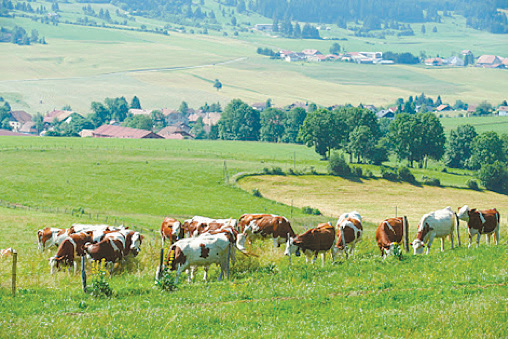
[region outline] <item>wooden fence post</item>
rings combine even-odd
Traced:
[[[290,235],[288,232],[287,237],[287,246],[289,249],[289,253],[288,257],[289,267],[291,264],[291,254],[290,239]]]
[[[403,227],[404,243],[404,247],[406,252],[409,252],[409,235],[407,217],[405,216],[403,216]]]
[[[460,221],[457,214],[455,212],[454,214],[456,221],[456,229],[457,235],[458,247],[462,246],[461,245],[460,234]]]
[[[17,258],[17,252],[16,250],[12,250],[12,291],[11,291],[13,296],[15,296],[16,292],[16,282]]]
[[[84,254],[81,258],[81,272],[82,288],[84,293],[87,293],[87,278],[85,268],[85,257]]]

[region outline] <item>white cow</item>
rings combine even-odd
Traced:
[[[345,213],[340,216],[336,224],[336,243],[332,250],[332,255],[334,262],[337,252],[342,255],[342,251],[346,255],[346,259],[350,255],[352,255],[356,244],[360,239],[363,233],[363,228],[360,215],[356,210],[351,212]]]
[[[417,237],[411,244],[414,250],[414,254],[422,254],[426,242],[427,246],[426,254],[428,254],[434,239],[436,237],[441,239],[441,251],[444,251],[444,238],[450,235],[451,247],[453,250],[454,232],[454,228],[456,217],[456,215],[449,206],[443,209],[434,211],[424,215],[421,219],[417,231]]]
[[[220,281],[229,266],[229,260],[234,246],[245,253],[245,248],[237,239],[237,231],[229,227],[229,229],[217,231],[217,233],[204,233],[196,237],[181,239],[171,246],[169,257],[172,252],[174,257],[170,269],[178,271],[175,278],[175,285],[181,273],[191,266],[204,266],[205,273],[204,280],[206,281],[209,266],[214,263],[220,265],[221,269],[219,280]],[[189,281],[193,280],[194,272],[192,269],[189,277]],[[160,278],[160,272],[158,268],[157,277]],[[230,252],[228,258],[228,250]]]

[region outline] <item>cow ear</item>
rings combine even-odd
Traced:
[[[142,235],[140,235],[140,239],[143,240],[144,238],[144,236]]]

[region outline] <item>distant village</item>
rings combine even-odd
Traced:
[[[170,139],[192,139],[196,137],[192,132],[192,127],[198,120],[202,123],[204,132],[209,135],[213,128],[217,126],[221,116],[221,112],[205,112],[200,109],[189,108],[185,114],[176,110],[164,108],[155,111],[161,112],[164,118],[166,127],[159,130],[147,130],[122,126],[113,120],[95,129],[84,129],[79,132],[79,137],[110,138],[122,138],[143,139],[147,138]],[[76,112],[68,110],[59,110],[55,109],[44,116],[42,122],[43,126],[38,129],[30,114],[21,110],[11,111],[9,117],[9,125],[12,130],[0,129],[0,135],[37,136],[53,135],[50,133],[54,128],[55,122],[62,124],[70,124],[73,119],[83,119],[84,117]],[[360,105],[359,107],[370,110],[375,113],[378,118],[394,119],[401,110],[401,105],[384,108],[380,108],[373,105]],[[435,107],[425,107],[440,117],[456,110],[450,105],[441,103]],[[316,105],[303,102],[296,102],[292,104],[279,109],[287,111],[297,107],[304,109],[308,112],[316,108]],[[457,110],[461,112],[459,116],[468,116],[477,114],[477,104],[470,104],[465,108]],[[129,111],[129,116],[142,115],[150,117],[155,110],[149,109],[131,109]],[[499,105],[491,112],[499,116],[508,116],[508,106]],[[270,101],[250,104],[252,108],[260,112],[270,107]],[[332,110],[342,106],[337,105],[325,108]],[[421,111],[421,106],[415,105],[415,112]]]

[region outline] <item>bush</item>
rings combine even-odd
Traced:
[[[364,175],[367,178],[374,178],[374,176],[371,170],[367,169],[366,168]]]
[[[470,189],[475,190],[479,190],[479,186],[476,180],[470,179],[469,178],[466,182],[467,187]]]
[[[329,160],[328,167],[329,173],[336,176],[349,176],[351,173],[351,169],[349,165],[347,163],[343,155],[340,155],[336,153],[333,153]]]
[[[319,209],[310,207],[309,206],[305,206],[302,208],[302,212],[305,214],[316,215],[321,215],[321,211],[320,213]]]
[[[383,167],[381,169],[381,174],[384,179],[392,181],[398,181],[399,177],[398,174],[391,170]]]
[[[423,184],[431,186],[441,186],[440,181],[438,178],[429,177],[423,176],[422,178]]]
[[[506,165],[498,161],[493,164],[487,164],[483,165],[478,173],[478,177],[482,184],[489,190],[501,193],[508,193],[508,170],[506,169]]]
[[[262,195],[259,189],[256,188],[252,190],[252,195],[256,197],[262,198]]]
[[[263,173],[269,175],[280,175],[284,176],[285,174],[281,168],[280,167],[276,167],[268,168],[264,167],[266,168],[263,168]]]
[[[104,297],[110,297],[113,293],[108,281],[106,279],[106,267],[105,258],[100,261],[97,260],[92,262],[92,273],[93,277],[92,279],[92,283],[89,290],[91,295],[97,298]]]
[[[414,176],[411,172],[408,167],[399,167],[398,170],[398,176],[400,180],[408,182],[413,183],[416,181]]]
[[[362,177],[363,175],[363,173],[362,168],[358,167],[353,167],[352,170],[352,174],[358,177]]]

